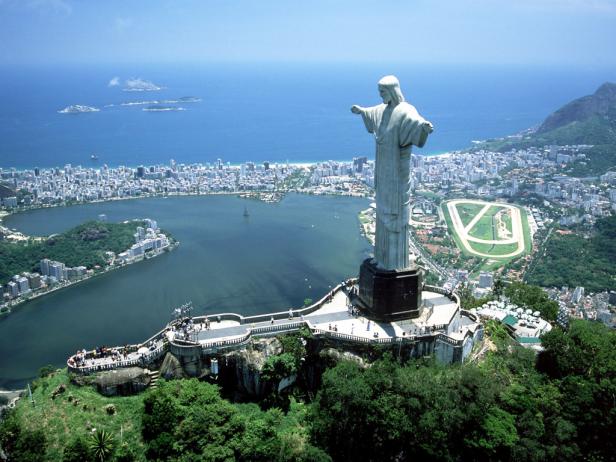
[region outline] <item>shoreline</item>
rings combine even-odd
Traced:
[[[290,165],[300,167],[308,167],[315,166],[321,163],[333,161],[338,162],[351,163],[353,159],[333,159],[328,159],[308,161],[299,160],[295,161],[274,161],[270,163],[273,165]],[[83,163],[79,163],[74,165],[84,168],[99,169],[106,165],[110,168],[115,168],[124,167],[134,169],[144,164],[135,165],[115,164],[109,164],[99,161],[95,163],[85,158]],[[424,157],[433,157],[450,155],[459,152],[464,152],[472,147],[467,147],[443,152],[425,153],[412,152],[412,154]],[[0,166],[0,168],[9,169],[14,168],[18,172],[28,171],[37,168],[45,169],[64,168],[57,165],[41,166],[42,165],[24,166]],[[214,160],[207,162],[200,161],[196,162],[184,162],[178,159],[173,159],[179,164],[191,165],[211,163],[215,162]],[[246,160],[239,162],[234,162],[228,163],[232,167],[238,167],[248,162],[257,162],[253,160]],[[159,166],[166,165],[169,163],[154,163],[147,166]],[[374,162],[374,153],[372,152],[367,158]]]
[[[157,257],[165,253],[173,251],[181,244],[177,241],[175,243],[161,249],[156,253],[148,256],[144,256],[119,266],[111,266],[90,275],[87,275],[82,278],[50,289],[45,291],[41,291],[33,294],[27,298],[19,300],[13,303],[5,305],[9,308],[8,311],[0,313],[0,320],[9,315],[13,312],[13,309],[18,308],[27,303],[36,299],[53,293],[61,290],[70,288],[83,282],[93,279],[97,277],[114,271],[137,263]]]
[[[212,192],[200,193],[196,192],[186,193],[157,193],[144,195],[124,197],[116,197],[86,201],[36,206],[17,208],[10,212],[4,210],[0,210],[0,228],[4,228],[16,234],[22,234],[21,232],[13,230],[3,225],[3,220],[9,216],[32,211],[62,207],[78,206],[126,200],[136,200],[152,198],[191,197],[214,196],[236,196],[242,199],[258,200],[267,203],[271,203],[256,197],[241,197],[245,194],[282,194],[281,201],[286,194],[292,193],[296,194],[324,196],[325,195],[334,197],[339,196],[346,197],[369,198],[373,196],[365,195],[358,195],[346,193],[323,193],[317,194],[311,191],[293,191],[254,191],[242,192],[238,191],[230,192]],[[28,236],[27,237],[39,238],[42,236]]]
[[[67,281],[66,283],[57,285],[46,290],[31,291],[26,298],[19,297],[4,304],[3,308],[7,308],[7,310],[0,313],[0,320],[10,315],[14,309],[31,301],[58,291],[69,288],[78,284],[92,279],[96,277],[130,265],[154,258],[171,251],[175,250],[181,243],[172,237],[166,236],[171,241],[167,246],[154,250],[147,254],[137,257],[132,257],[131,261],[118,265],[109,265],[100,270],[96,271],[92,270],[93,272],[73,281]],[[9,212],[0,216],[0,224],[2,223],[2,219],[9,215]],[[16,233],[27,238],[37,238],[30,236],[26,236],[19,232]]]

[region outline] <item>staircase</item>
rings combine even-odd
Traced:
[[[149,388],[154,389],[158,388],[157,387],[158,380],[160,376],[160,372],[158,371],[148,371],[148,374],[150,378]]]

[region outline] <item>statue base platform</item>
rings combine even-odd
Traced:
[[[391,270],[385,270],[378,268],[374,259],[366,259],[360,267],[359,290],[356,302],[359,308],[366,312],[367,317],[380,321],[388,322],[405,319],[410,319],[419,317],[421,310],[422,270],[415,268],[401,271]]]

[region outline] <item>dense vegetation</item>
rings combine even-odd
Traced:
[[[483,364],[454,367],[423,366],[413,363],[403,367],[391,360],[380,361],[365,370],[353,363],[342,363],[325,372],[322,385],[313,407],[312,430],[315,439],[336,460],[512,460],[523,461],[556,460],[610,460],[616,447],[611,434],[615,424],[614,394],[616,390],[616,334],[602,325],[581,321],[574,321],[568,334],[557,328],[545,336],[546,351],[540,356],[536,367],[532,351],[508,345],[504,334],[495,335],[498,348]]]
[[[65,372],[57,372],[37,381],[33,394],[36,405],[32,406],[25,398],[0,426],[0,446],[11,455],[10,461],[74,461],[87,462],[96,460],[94,448],[107,448],[109,453],[103,460],[128,461],[136,460],[227,461],[239,460],[252,461],[329,461],[328,455],[310,443],[310,427],[307,422],[308,406],[293,400],[285,413],[275,407],[265,411],[255,404],[233,404],[221,398],[218,387],[195,379],[159,382],[159,387],[139,396],[106,398],[100,395],[92,388],[73,385]],[[66,391],[51,398],[60,385]],[[103,442],[102,430],[107,436]]]
[[[492,293],[479,298],[474,297],[471,288],[467,285],[461,286],[457,291],[460,298],[461,306],[467,310],[478,307],[489,301],[499,298],[503,295],[508,298],[511,302],[521,307],[528,308],[541,313],[541,317],[549,321],[555,321],[557,316],[559,307],[557,302],[549,299],[548,295],[541,287],[526,284],[514,281],[507,285],[498,277],[494,282]]]
[[[589,240],[574,234],[562,235],[555,232],[546,244],[545,255],[537,259],[532,268],[525,276],[527,282],[547,287],[569,287],[584,286],[587,291],[596,292],[608,289],[616,291],[616,235],[616,217],[612,216],[598,221],[596,225],[595,233]]]
[[[422,460],[453,461],[509,461],[612,460],[616,445],[612,432],[616,425],[616,333],[601,324],[575,319],[567,332],[557,327],[541,339],[545,350],[538,355],[515,344],[500,323],[488,322],[485,329],[493,346],[480,363],[457,366],[441,366],[425,360],[402,363],[387,353],[369,366],[343,359],[326,370],[312,389],[295,389],[302,401],[287,394],[284,411],[279,408],[280,399],[266,400],[260,404],[234,404],[222,398],[218,386],[192,379],[159,382],[158,387],[136,397],[104,398],[91,388],[73,386],[65,372],[56,372],[36,382],[34,391],[35,407],[24,399],[0,426],[0,444],[12,461],[37,460],[91,461],[106,460],[229,461],[233,460],[292,461],[399,461]],[[283,353],[268,361],[267,374],[273,381],[312,362],[310,349],[294,336],[283,337]],[[511,298],[517,297],[536,309],[546,301],[532,289],[522,284],[505,288]],[[56,398],[51,397],[61,384],[66,387]]]
[[[539,287],[517,282],[513,282],[504,288],[504,294],[511,302],[521,306],[530,308],[534,311],[540,311],[541,317],[549,321],[555,321],[557,316],[559,307],[556,301],[550,300],[546,292]]]
[[[0,284],[6,283],[13,275],[26,271],[39,271],[39,263],[41,259],[47,258],[65,263],[68,267],[77,266],[84,266],[91,268],[97,265],[101,266],[105,264],[104,252],[109,251],[116,253],[124,251],[134,243],[134,235],[137,227],[144,224],[138,220],[126,223],[107,223],[92,221],[78,226],[61,234],[53,235],[41,241],[30,239],[26,242],[12,242],[0,241]]]
[[[170,460],[193,461],[197,460],[220,461],[299,461],[314,462],[331,460],[324,452],[310,444],[309,426],[306,420],[306,405],[294,403],[286,414],[275,407],[263,412],[256,404],[234,405],[222,399],[216,386],[192,379],[165,383],[145,398],[142,422],[142,435],[147,446],[146,457],[151,460]]]

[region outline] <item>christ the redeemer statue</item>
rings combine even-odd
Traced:
[[[378,269],[399,271],[408,269],[410,265],[408,240],[409,236],[410,200],[410,154],[412,145],[422,147],[433,130],[432,124],[421,117],[415,107],[405,101],[397,78],[393,76],[385,76],[378,83],[379,92],[384,104],[366,108],[355,105],[350,110],[356,114],[361,114],[367,131],[374,134],[376,142],[376,159],[375,178],[376,200],[376,226],[375,257]]]

